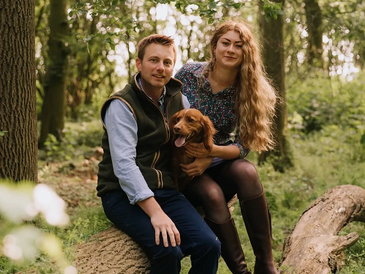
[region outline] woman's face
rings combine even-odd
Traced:
[[[214,51],[216,58],[216,66],[220,66],[229,69],[235,69],[239,68],[242,62],[243,58],[243,54],[242,49],[243,43],[240,38],[239,33],[233,30],[230,30],[221,36],[218,41],[216,47]]]

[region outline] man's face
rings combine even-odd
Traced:
[[[166,46],[154,43],[147,46],[145,50],[145,54],[142,60],[137,57],[136,64],[138,70],[141,74],[143,89],[148,92],[160,91],[169,81],[171,79],[174,67],[174,57],[175,57],[173,49],[171,46]]]

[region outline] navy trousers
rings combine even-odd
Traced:
[[[176,274],[180,273],[183,255],[191,255],[191,268],[188,274],[213,274],[217,272],[221,244],[218,239],[208,226],[200,215],[183,194],[174,190],[164,190],[160,189],[155,191],[155,198],[163,210],[171,219],[175,224],[180,233],[181,241],[180,246],[172,247],[163,247],[162,237],[158,246],[155,242],[155,232],[148,215],[137,205],[131,205],[126,195],[123,191],[116,191],[105,194],[102,198],[102,202],[105,213],[109,220],[114,223],[116,227],[122,230],[130,236],[143,247],[150,258],[151,264],[150,274]]]

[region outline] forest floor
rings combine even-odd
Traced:
[[[39,182],[47,185],[54,189],[59,196],[67,203],[67,211],[70,215],[74,209],[85,207],[89,208],[100,205],[100,198],[98,198],[96,194],[97,176],[97,166],[100,160],[101,155],[98,148],[96,150],[92,157],[77,162],[73,161],[56,163],[48,163],[45,165],[39,167]]]

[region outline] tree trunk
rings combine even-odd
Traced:
[[[146,255],[140,246],[135,242],[127,234],[114,227],[112,227],[95,235],[87,242],[76,247],[76,266],[79,272],[83,273],[118,274],[142,274],[149,273],[150,263]]]
[[[94,91],[95,84],[94,81],[93,76],[95,72],[95,65],[94,60],[97,60],[96,56],[98,51],[94,48],[96,48],[94,40],[90,40],[89,45],[90,51],[87,57],[86,68],[84,72],[84,76],[86,80],[85,97],[85,105],[91,105],[92,103]],[[98,32],[97,25],[98,21],[99,23],[99,17],[95,15],[92,20],[90,24],[89,31],[90,35],[94,35]]]
[[[322,13],[317,0],[305,0],[305,12],[306,16],[308,37],[307,38],[308,41],[307,54],[308,65],[313,65],[318,68],[323,68],[323,49],[322,34],[323,30],[322,19]]]
[[[26,180],[37,182],[37,127],[36,104],[35,45],[35,6],[34,1],[30,0],[19,1],[9,0],[4,0],[0,2],[0,103],[0,133],[6,131],[3,137],[0,136],[0,178],[8,178],[15,181]]]
[[[336,273],[344,266],[344,257],[343,250],[355,243],[359,237],[357,233],[353,232],[345,236],[338,236],[338,234],[344,226],[353,221],[358,221],[365,222],[365,190],[357,186],[349,185],[341,185],[333,188],[329,190],[310,205],[302,215],[290,234],[286,239],[284,244],[281,269],[283,269],[282,273],[321,274]]]
[[[66,103],[66,95],[67,73],[69,49],[68,48],[68,43],[69,28],[67,20],[67,0],[51,0],[50,5],[50,13],[49,20],[50,34],[48,43],[49,47],[48,55],[49,59],[49,63],[47,67],[45,86],[44,85],[45,96],[42,107],[41,122],[42,122],[40,136],[38,143],[39,147],[43,147],[45,141],[46,141],[48,134],[53,134],[59,142],[62,137],[62,131],[64,127],[64,123]]]
[[[280,102],[277,105],[275,122],[277,146],[273,152],[266,152],[261,154],[259,158],[259,164],[265,161],[268,156],[271,155],[275,156],[273,163],[274,169],[283,172],[285,168],[293,166],[291,152],[287,138],[287,116],[286,99],[285,76],[284,44],[284,38],[283,34],[284,26],[284,19],[282,15],[278,15],[276,19],[265,20],[263,13],[262,1],[260,1],[260,23],[259,21],[262,42],[263,46],[263,56],[265,68],[268,75],[272,80],[274,87],[277,89]],[[282,3],[285,1],[279,0],[275,0],[276,3]]]

